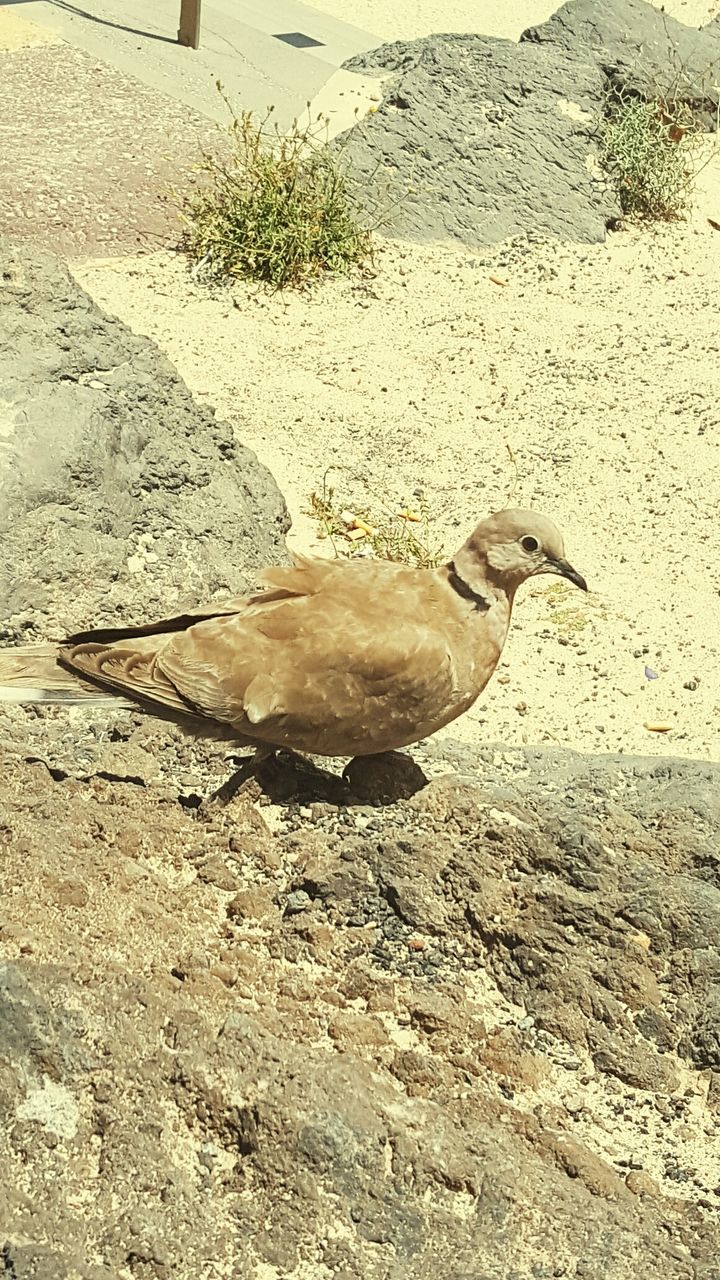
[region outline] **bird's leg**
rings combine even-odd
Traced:
[[[307,757],[291,749],[279,748],[270,759],[263,761],[258,773],[258,779],[264,790],[274,800],[281,803],[292,798],[316,799],[338,804],[344,803],[347,797],[347,788],[342,779],[320,767]]]
[[[346,803],[348,788],[344,780],[320,768],[307,758],[292,750],[263,746],[257,748],[253,756],[244,760],[238,769],[214,792],[202,801],[195,813],[199,819],[210,817],[226,806],[254,780],[263,793],[279,804],[299,795],[339,804]]]
[[[242,764],[221,786],[202,801],[197,811],[199,817],[208,816],[223,808],[241,792],[251,780],[255,778],[259,768],[266,759],[274,754],[274,748],[263,746],[256,748],[252,756],[244,760]]]
[[[285,770],[291,770],[300,774],[311,772],[316,768],[308,757],[290,748],[283,747],[277,749],[273,757],[272,765]]]

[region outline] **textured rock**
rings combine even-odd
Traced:
[[[101,312],[55,259],[37,251],[4,249],[0,267],[0,637],[14,641],[28,634],[58,634],[90,624],[165,612],[177,603],[239,588],[259,563],[283,556],[283,535],[290,522],[273,478],[252,453],[236,441],[229,426],[195,403],[171,364],[152,343]]]
[[[4,1169],[0,1256],[9,1275],[103,1280],[106,1276],[197,1278],[300,1272],[378,1280],[544,1280],[563,1275],[605,1280],[661,1275],[673,1280],[718,1280],[718,1141],[717,994],[720,977],[720,768],[689,763],[581,758],[568,752],[425,749],[425,769],[454,768],[397,804],[334,806],[304,793],[277,810],[269,827],[249,796],[207,822],[176,802],[175,762],[163,755],[164,787],[60,779],[7,753],[0,756],[0,1158]],[[88,894],[58,901],[59,886],[84,883]],[[304,900],[301,912],[281,909],[293,895]],[[130,734],[141,754],[146,727]]]
[[[606,227],[620,212],[615,195],[598,175],[593,136],[594,121],[601,110],[606,81],[598,66],[588,57],[550,47],[475,36],[447,35],[388,45],[346,63],[347,69],[388,73],[379,110],[358,124],[340,140],[352,169],[381,211],[397,201],[385,228],[389,234],[420,241],[454,239],[471,246],[490,244],[522,234],[591,242],[604,239]]]
[[[611,84],[631,94],[647,97],[664,96],[686,102],[703,111],[709,129],[716,128],[718,97],[718,70],[720,66],[720,17],[699,30],[688,26],[643,0],[569,0],[548,21],[525,31],[520,39],[563,50],[569,54],[594,59]]]
[[[666,96],[694,105],[710,130],[716,128],[720,58],[720,17],[698,32],[641,0],[569,0],[550,20],[525,32],[520,43],[471,35],[439,35],[385,46],[346,62],[347,69],[386,75],[381,106],[344,135],[340,143],[359,182],[359,199],[387,221],[386,233],[415,241],[456,240],[474,249],[520,235],[584,242],[600,241],[621,212],[617,196],[598,169],[596,127],[611,85],[642,97]]]

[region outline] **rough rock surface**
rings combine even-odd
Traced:
[[[631,94],[647,97],[665,95],[686,102],[704,111],[708,128],[716,128],[719,86],[720,52],[720,17],[699,30],[690,27],[642,0],[569,0],[548,21],[525,31],[520,39],[593,58],[612,85]]]
[[[387,233],[414,241],[455,240],[475,249],[519,235],[583,242],[600,241],[621,213],[617,196],[599,171],[595,122],[602,114],[607,90],[612,86],[640,95],[667,94],[699,108],[709,129],[716,128],[720,58],[720,19],[697,32],[640,0],[570,0],[547,22],[524,32],[521,43],[471,35],[440,35],[387,45],[346,62],[346,69],[387,75],[379,110],[353,127],[341,140],[349,165],[359,180],[359,198],[381,217],[387,212]]]
[[[702,765],[593,759],[541,752],[420,753],[427,768],[455,769],[397,804],[333,806],[305,794],[278,806],[246,795],[211,821],[198,818],[181,779],[194,760],[167,747],[159,785],[146,786],[141,763],[149,733],[142,724],[121,745],[137,773],[133,784],[108,780],[119,746],[107,743],[86,780],[62,776],[6,750],[0,764],[0,1158],[4,1167],[1,1260],[13,1280],[235,1277],[491,1280],[629,1280],[639,1274],[677,1280],[718,1280],[720,1273],[720,1053],[717,1034],[720,978],[720,769]]]
[[[604,239],[607,224],[621,214],[616,196],[599,174],[592,134],[603,96],[606,78],[591,59],[560,49],[477,36],[445,35],[387,45],[345,64],[348,69],[388,73],[379,110],[367,117],[339,140],[361,192],[369,191],[375,212],[389,211],[385,232],[419,242],[452,239],[474,247],[495,243],[520,234],[593,242]]]
[[[136,335],[100,310],[53,257],[37,251],[4,248],[0,260],[0,634],[4,642],[38,634],[59,634],[91,624],[164,611],[178,603],[240,588],[258,564],[282,556],[289,516],[273,478],[252,453],[235,440],[230,427],[194,401],[171,364],[149,340]]]

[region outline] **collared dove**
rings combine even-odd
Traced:
[[[0,702],[123,702],[163,719],[179,722],[196,737],[226,737],[256,749],[256,761],[282,748],[323,756],[357,757],[385,753],[424,739],[468,710],[486,686],[498,662],[507,635],[515,591],[530,576],[555,573],[586,591],[586,582],[565,559],[562,537],[551,521],[533,511],[505,510],[482,521],[448,564],[432,570],[376,560],[324,560],[295,555],[293,566],[269,568],[259,577],[264,588],[253,594],[149,625],[78,633],[59,645],[0,650]]]

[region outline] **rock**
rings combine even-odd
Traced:
[[[720,1115],[720,1072],[711,1072],[708,1089],[707,1102],[708,1109],[714,1113]]]
[[[454,240],[474,248],[519,236],[547,237],[586,242],[603,241],[608,224],[621,215],[618,198],[599,174],[593,124],[601,112],[607,82],[601,69],[585,51],[471,35],[434,35],[418,40],[387,45],[346,62],[345,69],[387,75],[379,110],[363,119],[338,141],[358,184],[358,199],[378,212],[393,205],[384,231],[389,235],[420,242]]]
[[[10,958],[0,970],[0,1162],[5,1171],[0,1256],[12,1274],[78,1280],[169,1275],[194,1280],[216,1259],[220,1280],[270,1269],[289,1275],[311,1257],[314,1270],[378,1279],[551,1280],[560,1273],[596,1280],[714,1277],[720,1230],[710,1213],[718,1177],[706,1153],[720,1142],[717,1053],[720,898],[717,863],[707,855],[720,841],[720,767],[697,763],[585,757],[557,751],[516,751],[426,744],[421,756],[446,773],[408,799],[365,811],[326,804],[301,817],[302,801],[276,810],[272,838],[259,812],[241,806],[236,821],[203,826],[163,788],[57,777],[0,749],[0,945]],[[88,888],[85,907],[58,902],[58,886]],[[230,854],[238,892],[228,894],[222,869]],[[295,894],[308,909],[293,914],[284,909]],[[277,863],[266,865],[270,838]]]
[[[381,1048],[389,1043],[388,1034],[379,1020],[349,1011],[343,1011],[328,1025],[328,1034],[342,1052],[355,1051],[361,1054],[369,1047],[375,1049]]]
[[[585,1146],[566,1136],[549,1133],[543,1136],[543,1144],[547,1146],[553,1157],[566,1172],[570,1178],[578,1178],[596,1195],[616,1200],[627,1195],[627,1189],[622,1180],[605,1161],[590,1153]]]
[[[715,1072],[720,1071],[720,970],[718,970],[708,993],[708,999],[699,1011],[692,1028],[692,1034],[682,1042],[696,1066],[701,1069],[710,1068]]]
[[[225,891],[232,891],[237,888],[238,878],[228,866],[222,857],[215,855],[202,862],[198,867],[198,878],[201,882],[213,885]]]
[[[96,306],[55,258],[36,249],[1,249],[2,306],[0,310],[0,439],[0,639],[6,643],[38,635],[60,635],[94,624],[112,624],[158,616],[221,593],[238,592],[262,563],[283,557],[288,515],[273,479],[252,452],[237,442],[230,427],[194,402],[172,365],[149,339],[135,335]]]
[[[89,892],[87,886],[77,881],[71,880],[64,880],[55,887],[55,899],[60,907],[85,907],[89,900]]]
[[[657,1197],[660,1195],[660,1189],[657,1182],[643,1170],[633,1170],[626,1177],[625,1182],[628,1189],[633,1195]]]
[[[79,1258],[63,1257],[59,1252],[31,1244],[18,1244],[7,1242],[0,1253],[0,1259],[6,1274],[14,1280],[115,1280],[112,1271],[107,1267],[89,1265]]]
[[[715,130],[717,121],[718,87],[716,67],[720,59],[720,18],[698,30],[675,19],[659,7],[640,0],[582,0],[567,0],[547,22],[525,30],[520,42],[532,42],[594,60],[612,85],[630,94],[650,98],[664,96],[702,110],[708,129]]]
[[[482,1063],[496,1074],[506,1078],[512,1085],[538,1088],[547,1074],[547,1065],[539,1055],[530,1053],[524,1048],[523,1038],[516,1028],[504,1028],[492,1035],[479,1053]]]
[[[677,1064],[673,1059],[648,1049],[621,1032],[608,1035],[601,1033],[592,1035],[593,1060],[596,1068],[608,1075],[612,1075],[635,1088],[667,1093],[674,1091],[680,1082]]]
[[[475,35],[439,35],[386,45],[347,61],[345,69],[386,76],[381,105],[338,140],[358,183],[357,201],[382,221],[383,211],[389,209],[385,234],[419,242],[454,240],[475,249],[515,237],[548,238],[591,243],[605,239],[606,229],[621,217],[620,201],[599,167],[596,126],[610,88],[650,98],[665,96],[696,108],[709,131],[716,128],[719,93],[716,68],[720,60],[720,16],[698,32],[642,0],[569,0],[547,22],[525,30],[519,43]]]
[[[269,892],[262,888],[257,887],[250,889],[245,889],[235,894],[226,907],[228,918],[242,920],[263,920],[276,913],[277,909]]]
[[[285,908],[286,915],[293,915],[301,913],[307,910],[311,905],[312,900],[306,891],[299,889],[291,892],[286,899]]]

